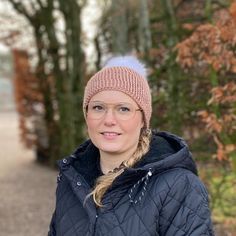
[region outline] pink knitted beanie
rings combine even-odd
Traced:
[[[106,90],[113,90],[120,91],[126,94],[132,98],[139,106],[142,110],[144,115],[145,128],[149,128],[149,126],[152,110],[150,89],[147,81],[145,77],[145,71],[144,67],[136,58],[129,56],[122,57],[117,57],[112,59],[112,63],[108,64],[102,69],[95,74],[88,82],[85,88],[84,96],[83,105],[84,114],[86,115],[86,109],[89,102],[92,97],[99,92]],[[136,63],[135,66],[132,66],[135,63],[128,63],[124,64],[128,60]],[[137,66],[141,67],[143,68],[137,68]]]

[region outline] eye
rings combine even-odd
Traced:
[[[103,111],[104,110],[104,106],[100,105],[93,105],[92,108],[92,110],[97,111]]]
[[[131,111],[131,109],[129,107],[125,106],[120,106],[119,109],[120,112],[126,113]]]

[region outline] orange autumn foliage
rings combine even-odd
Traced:
[[[232,103],[236,102],[236,84],[232,82],[230,82],[223,86],[213,88],[212,91],[212,95],[213,95],[211,99],[209,100],[208,104],[219,104]]]
[[[228,160],[231,153],[236,151],[236,144],[233,142],[229,143],[229,140],[225,141],[222,137],[222,134],[226,134],[229,137],[236,133],[236,110],[235,106],[236,98],[236,84],[232,82],[224,86],[220,86],[213,88],[211,92],[212,96],[208,103],[210,105],[218,105],[221,110],[221,115],[219,116],[212,112],[206,111],[206,110],[198,112],[198,114],[205,125],[206,131],[212,135],[213,139],[217,146],[217,153],[213,156],[220,160]]]
[[[203,24],[196,28],[196,29],[190,37],[176,45],[177,53],[177,61],[185,71],[194,70],[207,76],[211,69],[220,74],[228,74],[232,76],[236,73],[236,2],[234,2],[228,10],[224,9],[216,12],[213,19],[214,23]],[[212,88],[211,93],[211,97],[208,102],[209,110],[205,110],[198,112],[198,114],[205,125],[206,131],[212,136],[214,141],[217,146],[217,150],[214,157],[220,160],[229,160],[231,154],[236,152],[236,146],[235,142],[236,132],[236,82],[229,82],[225,85]],[[217,108],[218,112],[213,109]]]
[[[43,99],[35,77],[30,71],[29,59],[27,53],[24,51],[15,49],[13,52],[14,72],[15,70],[14,80],[15,94],[16,106],[19,116],[20,135],[23,142],[29,148],[33,146],[37,143],[37,135],[35,135],[35,131],[34,122],[36,121],[36,117],[40,114],[42,109],[41,105]]]
[[[190,37],[176,45],[176,48],[178,52],[177,61],[181,66],[184,70],[188,70],[196,68],[204,68],[204,73],[207,73],[210,65],[215,71],[223,73],[226,72],[231,72],[236,73],[236,57],[234,48],[236,45],[236,5],[234,2],[229,10],[221,10],[215,13],[215,24],[204,24],[199,26]]]

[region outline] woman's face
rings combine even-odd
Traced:
[[[89,136],[92,141],[97,148],[102,152],[112,154],[117,154],[128,153],[133,150],[134,152],[139,142],[140,131],[144,124],[143,121],[142,113],[139,108],[135,101],[130,97],[124,93],[119,91],[103,91],[94,95],[89,102],[86,120],[88,131]],[[133,115],[128,114],[131,110]]]

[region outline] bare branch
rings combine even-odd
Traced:
[[[42,2],[40,1],[42,0],[37,0],[37,2],[41,9],[45,8],[44,7]]]
[[[37,6],[34,6],[36,5],[32,2],[27,3],[30,4],[31,9],[33,10],[34,14],[36,14],[38,10],[37,11]]]
[[[48,6],[46,6],[50,9],[53,9],[53,0],[48,0],[47,3],[48,1]]]
[[[21,2],[17,2],[14,0],[8,0],[12,5],[15,10],[19,13],[24,15],[29,21],[32,21],[33,17],[28,13],[25,7]]]

